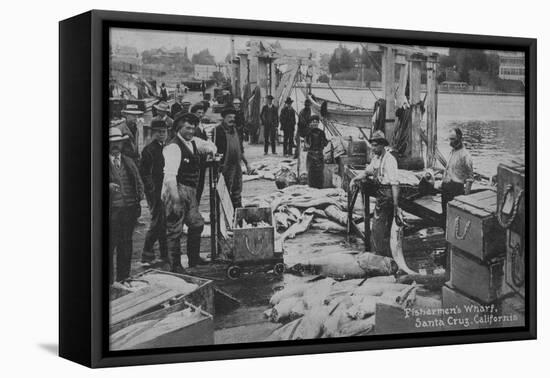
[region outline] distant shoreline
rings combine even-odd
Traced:
[[[511,92],[479,91],[461,91],[443,90],[439,90],[438,93],[441,94],[456,94],[473,95],[496,96],[520,96],[524,97],[526,93],[520,92]],[[340,86],[330,86],[335,90],[339,89],[342,90],[377,91],[381,92],[383,88],[377,87],[362,87]],[[322,83],[318,83],[310,85],[314,89],[324,89],[331,90],[328,86]],[[305,88],[305,85],[297,84],[297,87]],[[421,90],[421,93],[426,93],[426,90]]]

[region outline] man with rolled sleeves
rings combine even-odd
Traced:
[[[163,204],[161,198],[161,194],[164,175],[164,159],[162,151],[166,143],[168,128],[165,122],[161,120],[153,120],[151,123],[151,142],[143,148],[140,166],[140,171],[145,190],[146,199],[150,210],[151,220],[149,228],[146,235],[142,255],[141,262],[145,264],[151,264],[155,261],[154,244],[158,241],[159,247],[160,259],[166,262],[168,261],[165,213]]]
[[[204,225],[204,221],[199,211],[196,193],[199,177],[201,156],[216,153],[216,148],[214,144],[195,137],[195,130],[199,121],[197,117],[190,113],[179,113],[174,122],[174,126],[177,131],[176,135],[163,150],[163,154],[165,162],[162,198],[165,205],[166,218],[167,241],[171,272],[183,273],[184,269],[181,263],[181,239],[184,224],[188,225],[187,252],[189,268],[206,263],[200,257],[200,247],[201,235]]]
[[[124,143],[129,139],[128,135],[123,135],[120,129],[113,127],[109,129],[109,254],[111,263],[116,253],[116,278],[112,268],[110,272],[110,282],[123,281],[130,277],[132,253],[132,238],[137,218],[141,210],[140,203],[143,193],[143,186],[137,166],[131,158],[123,154]]]

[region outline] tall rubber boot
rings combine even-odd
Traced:
[[[190,227],[188,231],[187,244],[187,251],[188,261],[189,267],[193,267],[197,265],[202,265],[206,263],[205,261],[200,258],[200,254],[201,234],[203,230],[204,226],[198,227]]]

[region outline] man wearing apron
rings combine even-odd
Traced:
[[[390,240],[391,226],[395,215],[397,222],[401,222],[400,214],[398,205],[399,191],[399,184],[397,160],[386,148],[389,144],[383,132],[378,130],[374,132],[369,142],[373,151],[373,156],[371,161],[364,171],[353,179],[351,183],[351,187],[355,187],[362,180],[366,179],[365,188],[369,195],[373,195],[376,199],[376,205],[371,229],[372,233],[371,244],[372,251],[379,255],[391,257]]]
[[[187,247],[187,252],[189,267],[206,263],[199,257],[201,236],[204,225],[204,221],[199,211],[196,193],[199,177],[201,156],[215,153],[216,149],[213,143],[194,137],[195,131],[199,121],[194,114],[180,112],[174,123],[178,133],[164,149],[163,154],[165,162],[164,171],[164,179],[162,197],[166,213],[166,232],[171,271],[177,273],[185,273],[181,263],[181,239],[184,224],[188,226]]]
[[[236,127],[236,117],[237,111],[232,107],[225,107],[221,114],[223,118],[222,123],[215,128],[214,135],[214,141],[218,151],[224,155],[221,161],[221,173],[223,174],[231,199],[234,208],[242,207],[241,193],[242,191],[242,177],[241,160],[245,163],[247,170],[251,170],[247,161],[244,155],[244,149],[242,140]]]

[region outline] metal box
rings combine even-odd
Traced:
[[[525,297],[525,264],[524,235],[515,232],[511,230],[506,230],[506,254],[505,281],[510,288],[521,296]]]
[[[504,293],[504,257],[497,257],[487,261],[482,261],[455,247],[452,247],[450,253],[450,282],[453,287],[483,303],[488,303],[499,299]]]
[[[246,208],[237,208],[234,215],[233,236],[233,263],[242,263],[273,259],[274,257],[274,248],[275,232],[271,208],[248,207]],[[249,225],[261,222],[265,222],[268,226],[260,227],[247,227],[243,228],[243,220]]]
[[[456,196],[454,200],[448,203],[446,225],[446,240],[454,246],[464,251],[469,253],[479,259],[483,260],[497,256],[503,256],[505,252],[505,233],[498,223],[495,216],[496,204],[497,197],[495,191],[488,190],[468,195]]]
[[[525,166],[520,164],[499,164],[497,172],[497,218],[502,227],[513,230],[514,232],[522,234],[525,227],[525,196],[524,192],[525,182]]]

